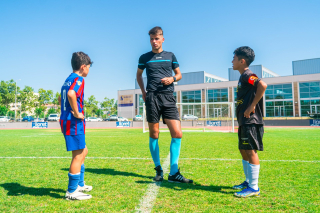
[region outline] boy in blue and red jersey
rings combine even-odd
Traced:
[[[92,186],[85,185],[84,178],[84,170],[85,172],[84,161],[88,151],[85,141],[85,125],[83,105],[84,95],[84,89],[85,83],[83,77],[86,77],[92,64],[90,57],[86,54],[82,52],[75,52],[72,56],[71,63],[73,71],[65,81],[61,89],[61,96],[59,99],[61,107],[60,126],[66,142],[67,151],[72,151],[72,159],[69,171],[69,180],[68,189],[65,196],[67,200],[84,200],[92,198],[92,196],[82,192],[88,192],[92,190]]]

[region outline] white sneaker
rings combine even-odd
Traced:
[[[83,187],[79,186],[77,187],[81,188],[78,190],[81,192],[89,192],[94,188],[91,186],[89,186],[85,184],[85,183],[84,181],[84,186]]]
[[[78,186],[78,188],[72,193],[70,193],[67,191],[65,196],[66,200],[84,200],[91,199],[92,197],[91,195],[85,194],[81,192],[80,193],[80,188],[82,187]]]

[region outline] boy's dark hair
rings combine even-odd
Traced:
[[[153,28],[149,31],[149,35],[163,35],[163,31],[161,27],[157,26]]]
[[[237,56],[239,60],[244,59],[246,62],[247,66],[248,66],[253,62],[255,58],[255,54],[253,50],[253,49],[249,48],[251,47],[245,46],[243,46],[238,48],[232,53]]]
[[[93,63],[88,55],[83,52],[79,51],[81,52],[74,52],[72,55],[71,63],[73,71],[74,70],[79,70],[81,66],[81,65],[85,64],[83,65],[89,65],[93,64]]]

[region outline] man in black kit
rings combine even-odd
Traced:
[[[244,46],[238,48],[234,51],[233,64],[233,70],[237,70],[241,73],[237,88],[237,107],[236,112],[239,125],[238,133],[239,149],[242,156],[242,161],[245,177],[246,175],[246,180],[242,183],[233,187],[235,189],[243,189],[242,191],[235,193],[235,196],[241,197],[260,196],[260,190],[258,186],[259,171],[260,167],[258,154],[256,150],[263,151],[263,145],[262,140],[264,132],[262,110],[259,104],[258,104],[263,96],[267,86],[263,81],[256,76],[253,72],[249,70],[249,65],[254,61],[255,55],[254,51],[250,47]]]
[[[163,171],[160,162],[158,139],[159,135],[159,124],[160,116],[162,116],[163,121],[169,128],[172,138],[170,148],[170,173],[168,177],[168,182],[188,183],[192,183],[194,182],[182,176],[178,168],[178,162],[180,153],[182,133],[179,115],[176,105],[176,101],[173,95],[174,90],[174,86],[173,82],[179,81],[182,77],[176,57],[173,53],[164,51],[162,48],[162,44],[164,41],[162,27],[154,27],[149,31],[150,41],[153,50],[140,56],[137,73],[137,81],[141,89],[143,99],[146,105],[146,112],[149,129],[149,147],[155,165],[156,175],[154,178],[155,181],[163,181]],[[142,74],[146,67],[147,81],[146,93],[143,81]],[[176,75],[172,77],[172,69]]]

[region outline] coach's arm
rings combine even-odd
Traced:
[[[174,78],[172,77],[168,77],[161,79],[161,83],[163,83],[165,85],[169,85],[173,83],[174,82]],[[181,74],[180,69],[178,66],[177,68],[173,70],[175,74],[176,81],[178,81],[182,79],[182,75]]]
[[[253,100],[251,105],[248,107],[244,113],[244,117],[249,118],[250,118],[250,114],[251,112],[254,113],[255,111],[255,107],[263,96],[267,87],[267,84],[261,80],[260,80],[257,85],[256,95],[255,96],[254,100]]]
[[[145,101],[146,98],[146,92],[144,88],[144,84],[142,76],[143,72],[143,70],[138,68],[137,71],[136,78],[141,90],[142,94],[142,96],[145,103],[146,99]]]

